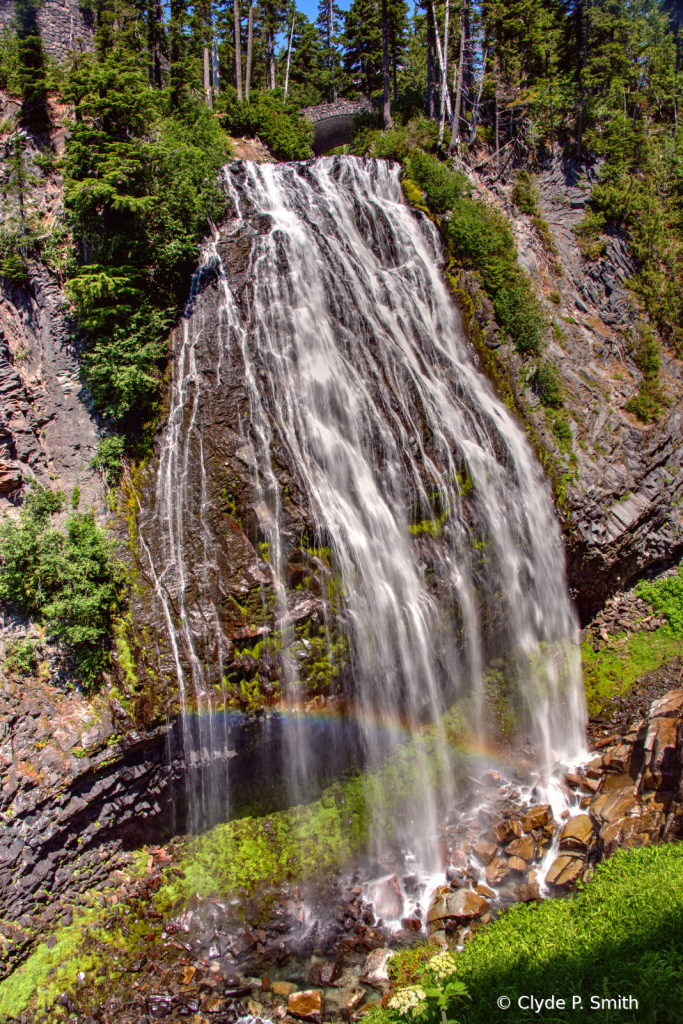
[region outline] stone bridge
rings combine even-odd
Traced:
[[[371,111],[373,107],[371,102],[365,97],[357,101],[340,100],[336,103],[319,105],[303,109],[301,114],[313,123],[314,129],[313,149],[316,157],[339,146],[345,145],[351,142],[351,134],[352,120],[354,116],[366,110]]]

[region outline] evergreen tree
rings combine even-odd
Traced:
[[[18,85],[23,98],[22,107],[22,122],[34,131],[45,131],[49,126],[49,118],[47,108],[47,87],[46,56],[37,20],[37,16],[42,0],[15,0],[14,15],[17,44]]]

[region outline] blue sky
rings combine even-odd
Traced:
[[[298,10],[305,14],[312,22],[316,22],[318,15],[318,0],[297,0],[296,5]],[[348,10],[351,5],[351,0],[336,0],[338,7],[343,10]]]

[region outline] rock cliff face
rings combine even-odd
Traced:
[[[87,51],[92,49],[94,30],[94,17],[92,13],[85,10],[78,0],[45,0],[39,9],[37,18],[43,43],[48,54],[58,61],[64,60],[70,51]],[[14,0],[0,0],[0,27],[11,27],[14,17]]]
[[[520,374],[521,358],[491,330],[492,313],[479,306],[475,318],[512,390],[517,411],[527,423],[539,451],[556,482],[559,515],[566,533],[569,583],[584,622],[600,608],[607,597],[650,566],[663,566],[678,558],[683,544],[683,472],[683,379],[680,360],[663,348],[662,382],[670,404],[658,424],[645,426],[623,408],[643,377],[628,352],[625,334],[642,315],[627,286],[636,269],[624,238],[609,235],[604,256],[594,261],[585,260],[572,230],[584,214],[597,173],[596,165],[560,158],[538,175],[541,215],[548,225],[558,254],[551,253],[528,216],[521,215],[512,202],[512,171],[505,182],[474,175],[478,197],[502,210],[511,220],[522,263],[533,279],[553,325],[546,356],[557,367],[564,389],[564,405],[572,435],[570,446],[560,446],[551,426],[557,414],[543,408],[538,397]]]

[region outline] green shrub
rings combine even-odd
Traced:
[[[0,274],[15,283],[23,286],[28,284],[29,280],[28,270],[22,256],[16,252],[11,252],[2,259],[0,266]]]
[[[524,1024],[541,1019],[555,1022],[590,1021],[636,1021],[679,1022],[683,995],[683,845],[669,844],[620,852],[598,867],[594,876],[575,898],[546,900],[539,905],[518,903],[455,956],[456,976],[473,997],[470,1005],[457,1006],[458,1018],[465,1024]],[[404,985],[421,985],[430,975],[427,959],[435,950],[421,946],[398,954],[391,962],[390,973]],[[517,1004],[520,997],[532,994],[544,999],[552,995],[566,999],[565,1007],[541,1014]],[[638,999],[638,1010],[616,1012],[607,1006],[591,1009],[591,997],[616,999],[619,995]],[[418,1016],[391,1008],[373,1010],[366,1022],[401,1024]],[[434,1011],[418,1018],[425,1024],[439,1024],[441,1015]],[[507,1008],[499,1009],[497,1001],[501,996],[509,998]],[[581,1006],[572,1011],[573,994],[582,1000]]]
[[[482,203],[459,198],[453,205],[451,217],[442,224],[442,229],[452,251],[464,264],[478,271],[485,289],[491,296],[503,287],[514,285],[519,281],[519,269],[517,265],[517,254],[511,229],[507,221],[501,214]]]
[[[631,354],[636,365],[644,375],[639,383],[636,395],[625,404],[624,409],[634,414],[643,422],[656,422],[660,417],[666,402],[660,382],[661,358],[661,346],[650,325],[643,324],[639,327],[637,340],[633,346]]]
[[[556,368],[552,363],[544,360],[539,363],[536,369],[529,379],[529,383],[537,393],[543,405],[549,408],[558,409],[563,405],[563,393],[562,384]]]
[[[118,604],[118,594],[122,579],[121,571],[113,559],[113,545],[96,523],[92,511],[81,513],[74,511],[68,517],[65,530],[52,525],[52,517],[64,507],[64,495],[34,487],[28,496],[17,520],[6,520],[0,523],[0,601],[9,602],[23,613],[31,615],[46,623],[51,635],[64,641],[76,657],[78,674],[87,686],[94,683],[107,663],[107,641]]]
[[[643,581],[637,584],[636,593],[650,604],[658,614],[665,616],[672,632],[678,636],[683,635],[683,574],[679,567],[678,574],[651,583]]]
[[[21,677],[30,676],[36,673],[38,662],[39,641],[28,639],[13,641],[7,644],[4,665],[5,670],[9,673]]]
[[[250,103],[236,101],[230,104],[222,119],[223,127],[233,136],[258,136],[278,159],[287,160],[302,160],[310,158],[314,132],[312,124],[301,116],[294,107],[283,108],[283,95],[281,90],[259,92]]]
[[[434,155],[416,149],[412,153],[406,163],[407,176],[422,188],[431,209],[436,213],[443,213],[453,209],[459,200],[468,193],[469,188],[466,176],[461,172],[453,172]]]
[[[538,190],[531,175],[526,170],[520,170],[516,177],[512,193],[512,200],[521,212],[533,217],[538,217],[540,210],[539,203]]]
[[[602,235],[603,228],[605,227],[606,219],[603,213],[588,209],[581,221],[572,228],[577,239],[577,243],[583,254],[590,261],[599,259],[606,252],[606,240]]]
[[[112,435],[100,441],[97,451],[91,462],[92,467],[104,471],[109,486],[115,486],[119,481],[123,466],[122,459],[125,447],[125,439],[119,435]]]
[[[569,422],[566,417],[556,417],[552,423],[552,430],[561,448],[570,449],[573,437]]]
[[[516,349],[520,354],[539,356],[542,350],[546,323],[542,308],[527,283],[523,282],[518,285],[501,289],[495,294],[494,305],[497,319],[502,328],[511,336]]]

